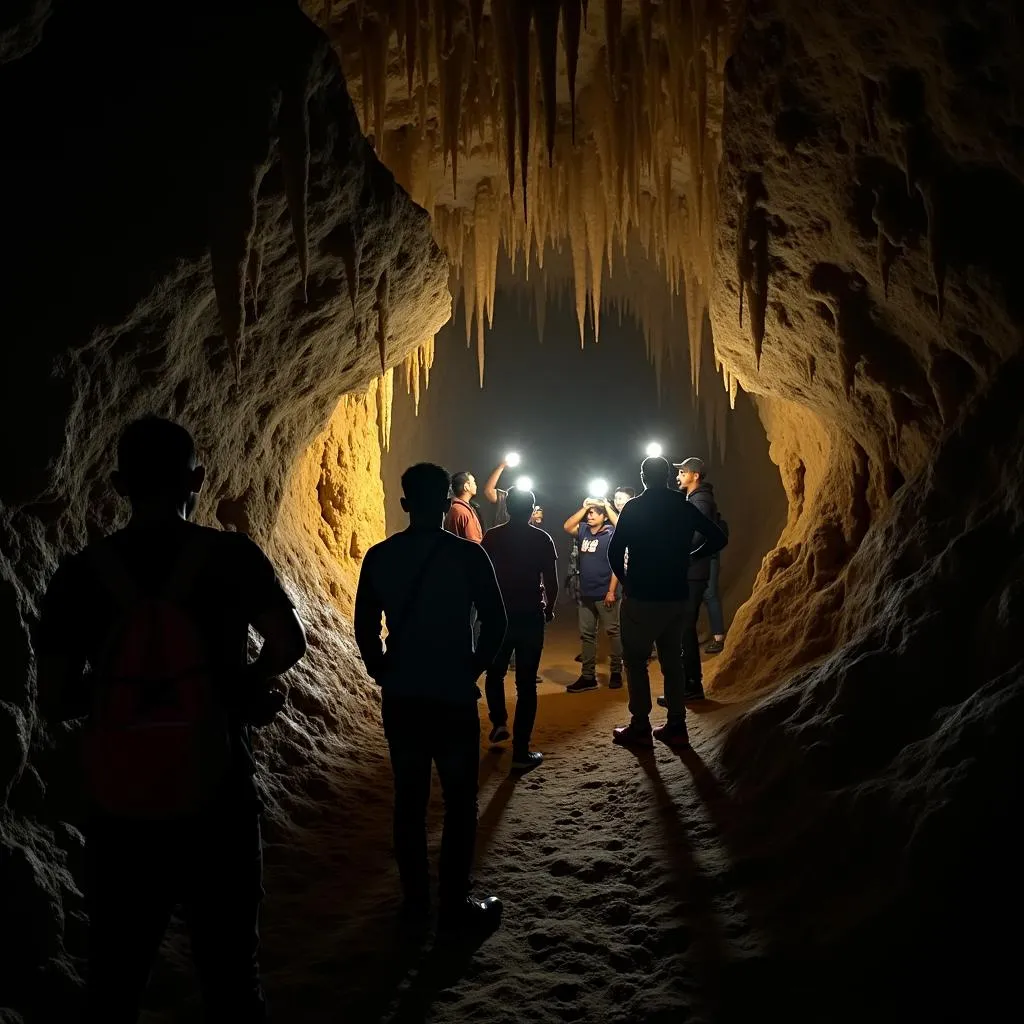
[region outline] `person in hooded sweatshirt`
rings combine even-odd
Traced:
[[[711,576],[712,556],[708,554],[691,560],[688,576],[689,587],[683,636],[683,661],[686,678],[685,700],[689,702],[703,700],[702,670],[697,629],[702,601]],[[677,469],[677,484],[689,502],[696,506],[702,514],[714,523],[719,523],[719,515],[712,485],[706,480],[706,464],[698,457],[691,457],[673,466]],[[698,532],[694,537],[695,545],[700,546],[705,538]]]

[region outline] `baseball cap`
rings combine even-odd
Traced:
[[[706,467],[704,461],[698,457],[689,457],[678,463],[673,463],[674,468],[704,475],[706,471]]]

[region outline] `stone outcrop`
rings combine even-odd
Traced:
[[[75,986],[83,935],[79,877],[81,844],[71,793],[61,792],[69,746],[64,730],[44,735],[34,707],[31,631],[41,593],[61,554],[115,524],[123,512],[106,484],[118,431],[128,419],[147,412],[173,416],[193,429],[209,472],[197,515],[206,522],[249,532],[272,550],[311,628],[313,650],[292,680],[292,709],[271,755],[270,812],[301,824],[304,803],[323,791],[325,775],[367,739],[376,695],[364,678],[343,613],[351,606],[351,567],[383,531],[383,500],[379,475],[382,361],[393,367],[451,315],[446,261],[431,239],[429,222],[374,157],[361,134],[335,57],[323,37],[295,7],[265,2],[238,9],[203,3],[174,5],[153,27],[151,11],[111,4],[85,10],[73,3],[37,6],[3,37],[2,95],[18,99],[5,107],[3,182],[5,264],[0,420],[8,454],[0,490],[0,634],[4,655],[0,702],[0,902],[6,939],[0,1005],[33,1005],[58,1020]],[[291,790],[288,813],[276,798]]]

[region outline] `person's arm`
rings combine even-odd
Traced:
[[[559,591],[559,586],[557,576],[557,554],[553,540],[545,534],[547,541],[543,553],[540,575],[545,594],[545,619],[549,622],[553,620],[555,606]]]
[[[696,503],[691,501],[687,503],[690,516],[694,547],[690,552],[691,562],[711,555],[725,547],[727,543],[727,538],[724,532],[710,519],[706,516]]]
[[[605,511],[609,522],[613,528],[617,527],[620,517],[620,513],[615,508],[613,503],[610,502],[605,505]]]
[[[357,646],[369,676],[378,682],[383,673],[385,664],[385,654],[381,637],[383,606],[374,583],[375,569],[374,564],[376,560],[372,547],[364,558],[360,572],[354,606],[354,633]]]
[[[613,570],[610,580],[608,589],[604,599],[605,606],[611,607],[615,603],[616,597],[616,592],[619,582],[616,575]]]
[[[81,609],[76,612],[74,570],[67,560],[58,567],[43,598],[40,621],[36,636],[38,704],[43,717],[53,724],[82,717],[89,712],[89,701],[84,673],[87,658],[79,624],[82,620]]]
[[[633,517],[628,505],[623,508],[619,518],[619,524],[615,529],[608,548],[608,557],[613,573],[613,579],[616,583],[626,578],[625,561],[628,533],[628,524]]]
[[[579,527],[586,515],[590,506],[585,503],[580,509],[566,520],[563,525],[563,530],[568,534],[575,537],[577,535]]]
[[[484,550],[477,545],[468,549],[471,595],[481,627],[472,666],[474,680],[492,664],[503,642],[507,628],[507,616],[492,563]]]
[[[498,503],[498,491],[497,484],[507,464],[503,459],[494,469],[484,484],[482,491],[484,498],[492,504]]]

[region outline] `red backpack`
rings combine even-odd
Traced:
[[[186,601],[207,553],[210,537],[195,530],[198,536],[187,539],[165,585],[157,593],[143,593],[108,542],[96,545],[89,550],[96,575],[117,603],[118,614],[93,672],[94,699],[85,739],[86,781],[90,796],[102,810],[114,815],[137,818],[171,818],[197,812],[222,792],[230,764],[230,742],[223,699],[200,629]]]

